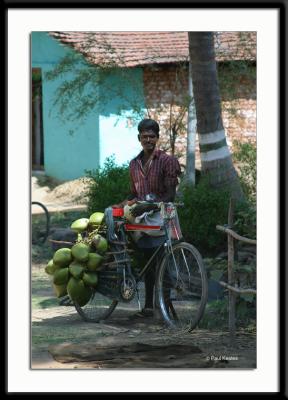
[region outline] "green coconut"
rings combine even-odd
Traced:
[[[53,263],[53,259],[51,259],[48,263],[45,268],[45,272],[50,275],[53,275],[55,271],[57,268],[57,266]]]
[[[59,285],[57,285],[53,283],[53,286],[54,292],[57,298],[63,297],[63,296],[67,295],[67,284]]]
[[[78,280],[73,277],[71,277],[67,285],[67,291],[69,296],[72,300],[73,302],[77,303],[81,307],[88,303],[92,293],[91,288],[85,285],[82,279]]]
[[[69,269],[67,268],[59,268],[54,272],[53,283],[57,285],[62,285],[67,283],[69,279]]]
[[[77,261],[82,262],[86,262],[88,259],[89,255],[90,247],[84,243],[81,243],[81,242],[74,245],[71,250],[73,256]]]
[[[89,271],[96,271],[101,264],[103,260],[103,257],[100,255],[96,253],[92,253],[91,251],[88,256],[88,260],[86,264]]]
[[[62,249],[58,249],[54,254],[53,259],[53,263],[57,265],[57,266],[64,267],[68,266],[71,262],[72,260],[72,256],[71,249],[69,248],[60,248]]]
[[[74,260],[69,266],[69,271],[72,276],[76,279],[80,279],[82,276],[85,269],[83,265],[76,260]]]
[[[94,228],[98,227],[103,221],[104,217],[104,213],[100,212],[96,212],[91,215],[90,214],[89,221],[89,225],[90,225]]]
[[[87,218],[82,218],[75,220],[71,225],[71,229],[74,231],[78,233],[80,233],[86,230],[88,226],[89,222],[89,219]]]
[[[98,253],[99,251],[100,255],[105,253],[107,251],[108,247],[108,243],[106,239],[102,236],[99,234],[95,234],[93,238],[92,237],[92,242]]]
[[[96,272],[84,272],[83,277],[83,281],[85,285],[89,286],[96,287],[98,283],[98,276]]]

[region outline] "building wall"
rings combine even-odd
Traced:
[[[136,155],[139,151],[139,143],[137,139],[137,128],[131,123],[132,107],[135,101],[140,109],[144,104],[142,69],[127,69],[124,81],[120,71],[113,71],[108,78],[108,86],[113,88],[115,95],[109,94],[105,85],[94,88],[93,95],[100,96],[101,104],[82,121],[72,121],[66,118],[62,120],[57,115],[58,109],[52,106],[55,99],[55,91],[64,78],[60,78],[49,82],[45,77],[45,72],[51,70],[70,49],[48,36],[47,32],[32,32],[31,37],[31,68],[42,68],[42,88],[44,152],[44,166],[45,174],[62,180],[69,180],[84,176],[86,170],[92,170],[103,166],[106,158],[114,155],[117,164],[125,163]],[[137,82],[135,86],[127,84],[129,82]],[[73,77],[72,73],[70,76],[65,75],[65,79]],[[121,97],[116,96],[121,92]],[[119,110],[123,110],[121,116]]]
[[[100,146],[100,165],[104,164],[106,158],[112,155],[115,157],[115,162],[120,165],[127,163],[139,153],[142,149],[137,137],[138,135],[137,126],[144,114],[143,71],[141,68],[133,68],[129,69],[117,69],[110,72],[106,79],[103,79],[100,89],[100,97],[105,99],[105,110],[101,110],[99,118]]]
[[[187,65],[179,65],[171,64],[112,70],[104,78],[94,94],[99,96],[101,104],[88,115],[84,122],[73,122],[67,119],[61,121],[57,115],[57,110],[53,105],[55,98],[55,91],[63,78],[53,81],[48,81],[45,77],[45,72],[51,70],[70,49],[48,36],[47,32],[32,32],[31,37],[31,68],[41,68],[43,84],[43,120],[44,142],[44,166],[46,174],[63,180],[74,179],[85,175],[85,170],[92,170],[103,165],[107,157],[114,156],[117,164],[125,163],[138,154],[141,148],[137,138],[137,125],[142,118],[147,115],[158,120],[161,127],[160,146],[164,149],[171,152],[169,137],[171,122],[179,127],[175,145],[175,155],[179,157],[181,165],[185,166],[185,162],[187,122],[187,113],[183,112],[181,105],[187,103],[188,83],[188,76]],[[228,92],[222,99],[223,120],[228,144],[231,148],[234,138],[243,141],[256,141],[256,86],[254,81],[240,82],[231,80],[237,90]],[[198,144],[196,139],[196,167],[200,161]],[[227,75],[225,69],[220,71],[223,76]]]
[[[181,118],[182,112],[180,105],[184,103],[188,92],[188,69],[186,65],[166,65],[150,66],[144,67],[144,88],[146,104],[151,116],[158,120],[160,124],[162,136],[160,142],[160,146],[170,152],[169,137],[170,118],[174,122]],[[232,74],[229,69],[219,68],[221,90],[223,86],[222,107],[222,116],[228,145],[233,152],[233,141],[238,140],[242,142],[251,142],[256,143],[256,82],[252,79],[235,79],[227,74]],[[182,127],[176,140],[175,153],[180,159],[180,163],[184,166],[186,162],[185,158],[187,134],[187,114],[184,114],[182,120]],[[200,169],[200,160],[198,139],[196,134],[196,166]],[[229,90],[225,90],[227,85],[224,87],[225,82],[229,82]]]
[[[49,37],[46,32],[32,32],[31,37],[31,53],[32,67],[39,67],[42,71],[42,93],[43,115],[44,157],[44,168],[46,175],[54,177],[63,180],[67,180],[77,178],[85,174],[84,170],[96,168],[99,166],[99,115],[95,115],[88,117],[84,124],[78,124],[67,120],[61,121],[57,116],[58,109],[52,106],[55,99],[55,92],[63,77],[54,81],[48,81],[45,77],[45,73],[53,68],[60,60],[64,56],[70,51],[66,48],[59,45],[57,41]],[[74,77],[70,74],[69,78]]]

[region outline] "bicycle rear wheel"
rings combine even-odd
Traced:
[[[117,306],[118,302],[117,300],[112,300],[96,291],[94,291],[91,296],[89,302],[85,305],[81,307],[75,301],[74,304],[76,309],[78,313],[85,321],[90,322],[94,322],[96,323],[100,321],[108,318]]]
[[[164,320],[170,327],[183,329],[191,331],[197,326],[203,315],[207,301],[208,291],[208,286],[206,273],[202,258],[197,249],[193,245],[183,242],[173,246],[173,251],[165,256],[159,268],[156,288],[158,301]]]
[[[83,306],[81,306],[76,302],[73,303],[78,313],[82,318],[84,320],[88,322],[94,322],[96,323],[100,321],[108,318],[112,313],[118,304],[118,300],[114,299],[103,294],[99,292],[96,287],[93,291],[88,303]],[[109,261],[113,262],[113,261],[117,260],[117,256],[113,255],[109,256]],[[101,272],[99,272],[98,277],[100,281]],[[104,281],[108,279],[109,281],[109,276],[104,278]]]

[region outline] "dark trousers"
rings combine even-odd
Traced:
[[[153,308],[154,302],[153,296],[156,276],[157,267],[159,264],[161,260],[163,252],[163,249],[160,249],[154,259],[153,259],[149,268],[146,272],[144,277],[145,287],[145,308]],[[154,247],[156,248],[144,249],[142,251],[145,257],[145,261],[148,262],[148,261],[156,250],[158,248]]]

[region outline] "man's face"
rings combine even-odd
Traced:
[[[142,131],[139,135],[139,139],[144,150],[151,151],[153,151],[155,147],[158,140],[158,138],[156,134],[151,130],[147,131]]]

